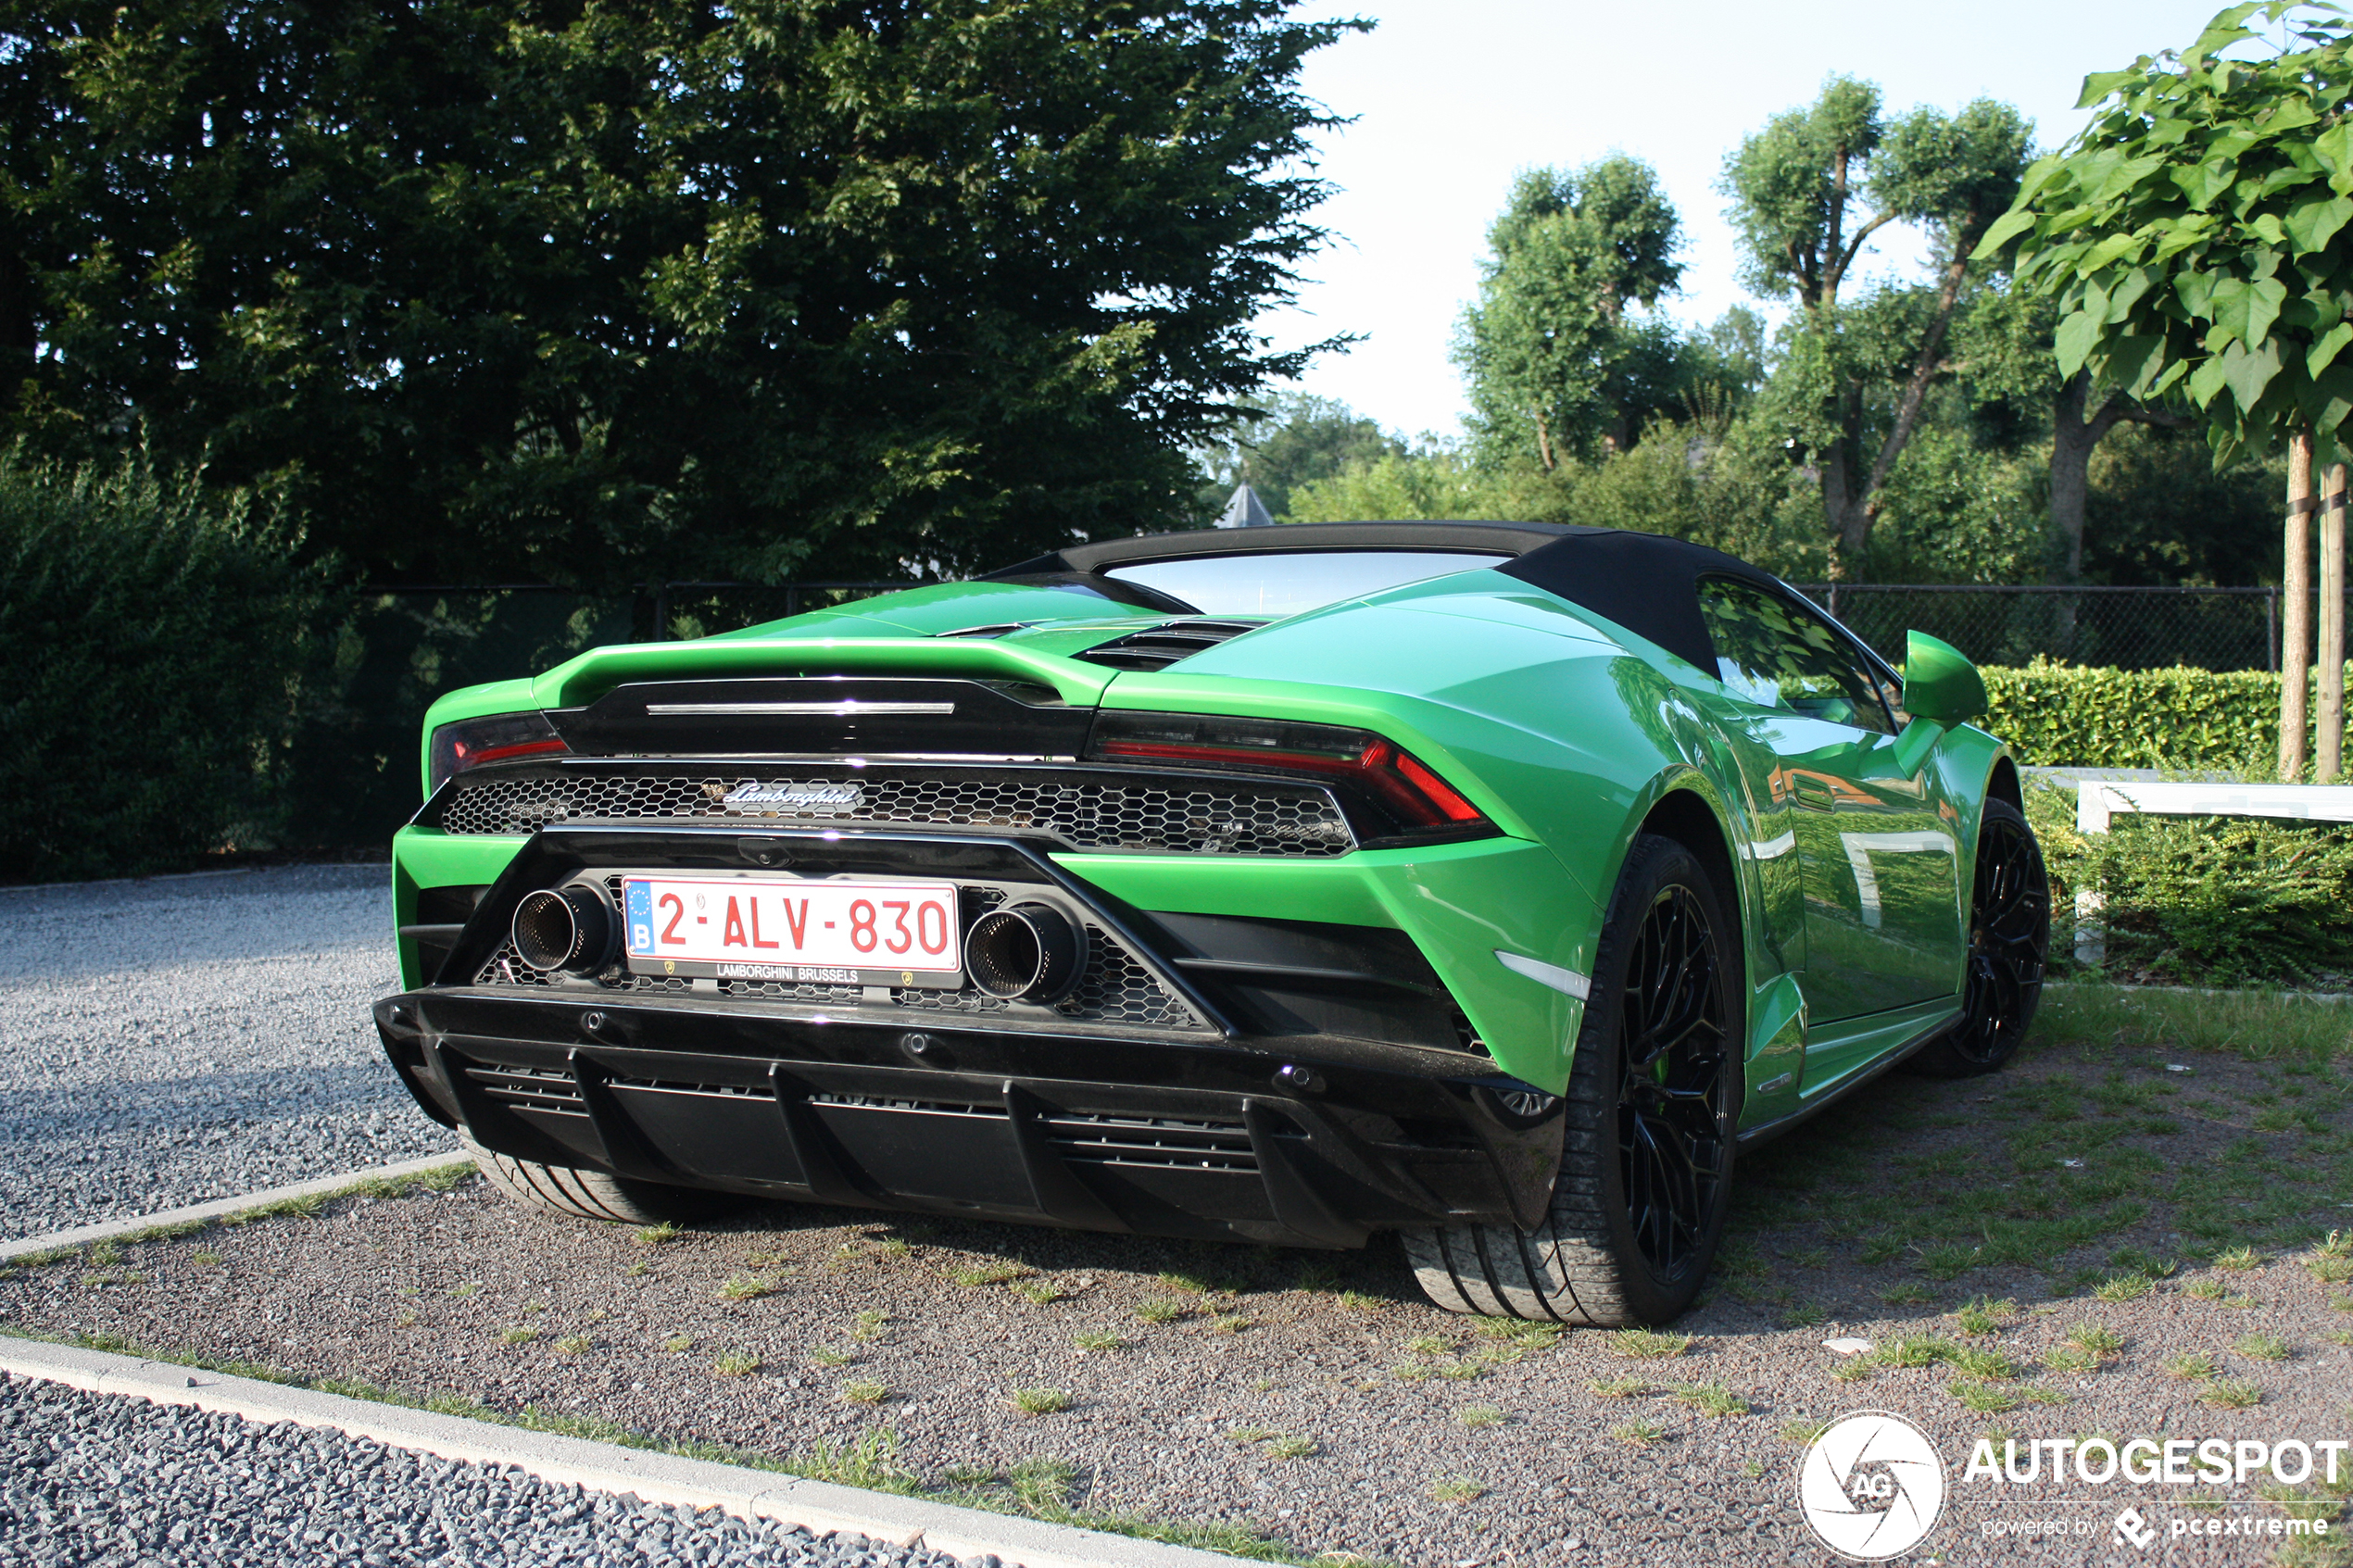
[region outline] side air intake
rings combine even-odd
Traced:
[[[1154,671],[1265,624],[1263,621],[1195,619],[1170,621],[1103,643],[1072,657],[1125,671]]]

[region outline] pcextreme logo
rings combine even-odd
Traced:
[[[1927,1436],[1904,1417],[1883,1411],[1862,1411],[1841,1418],[1815,1437],[1801,1466],[1798,1487],[1800,1510],[1815,1534],[1831,1551],[1854,1561],[1877,1562],[1902,1554],[1922,1540],[1934,1526],[1944,1505],[1946,1485],[1944,1464]]]

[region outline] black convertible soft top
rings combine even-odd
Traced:
[[[1115,539],[1072,546],[991,573],[987,580],[1099,577],[1108,567],[1207,556],[1368,550],[1459,551],[1510,556],[1497,570],[1587,608],[1713,673],[1717,660],[1698,604],[1696,583],[1703,576],[1731,576],[1780,593],[1791,592],[1774,577],[1723,552],[1674,538],[1628,531],[1577,526],[1460,521],[1289,524],[1269,528],[1197,531]]]

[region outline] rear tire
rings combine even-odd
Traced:
[[[1566,1098],[1564,1149],[1548,1214],[1536,1229],[1461,1223],[1403,1233],[1402,1239],[1421,1286],[1433,1302],[1452,1311],[1612,1328],[1670,1322],[1692,1303],[1713,1261],[1729,1200],[1742,1072],[1743,1023],[1730,924],[1713,880],[1693,852],[1671,839],[1646,834],[1637,838],[1617,887],[1599,947]]]
[[[742,1200],[727,1195],[629,1179],[591,1169],[523,1160],[488,1149],[461,1131],[460,1142],[490,1185],[516,1205],[541,1213],[613,1223],[645,1224],[702,1218],[739,1204]]]
[[[2021,810],[2006,800],[1989,797],[1984,804],[1977,848],[1961,1016],[1952,1031],[1921,1049],[1906,1065],[1925,1076],[1957,1078],[1995,1072],[2017,1051],[2037,1010],[2047,960],[2051,903],[2046,872],[2038,844]]]

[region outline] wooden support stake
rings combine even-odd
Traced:
[[[2309,662],[2311,654],[2311,587],[2309,566],[2311,554],[2312,439],[2309,432],[2299,432],[2290,438],[2284,550],[2279,770],[2283,781],[2299,781],[2305,768]]]
[[[2347,466],[2340,462],[2328,467],[2324,485],[2320,534],[2319,661],[2320,669],[2316,741],[2316,780],[2332,784],[2342,774],[2345,711],[2346,611],[2346,535]]]

